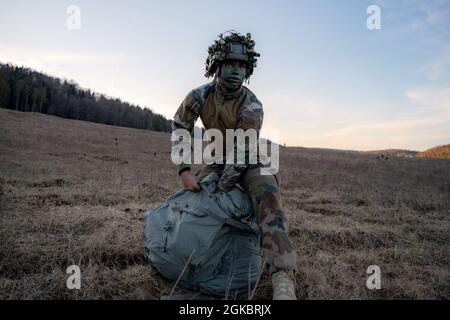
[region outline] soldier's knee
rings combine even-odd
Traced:
[[[261,197],[260,201],[256,200],[256,208],[254,208],[258,223],[263,230],[286,230],[286,217],[281,207],[278,194],[274,193],[268,192]]]
[[[266,176],[258,176],[251,178],[243,184],[244,189],[250,194],[253,194],[260,197],[264,194],[269,193],[279,193],[279,186],[276,179],[273,175],[268,175]]]

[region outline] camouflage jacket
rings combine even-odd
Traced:
[[[183,101],[175,114],[172,124],[172,131],[181,128],[187,129],[192,134],[195,123],[199,116],[206,130],[214,128],[222,132],[224,139],[224,144],[226,144],[225,137],[226,129],[256,129],[258,139],[263,120],[263,109],[262,105],[255,95],[247,88],[243,86],[236,93],[230,94],[223,93],[218,86],[215,81],[212,82],[190,91]],[[244,164],[225,164],[221,179],[219,183],[218,188],[224,191],[230,190],[235,183],[239,181],[240,174],[249,166],[248,155],[248,138],[245,145],[246,159]],[[191,168],[190,164],[183,163],[177,166],[178,173]],[[237,153],[237,146],[235,143],[234,147],[235,157]],[[175,141],[173,146],[179,142]]]

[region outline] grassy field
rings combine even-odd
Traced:
[[[172,290],[173,283],[162,278],[144,259],[142,232],[144,211],[158,205],[180,187],[175,168],[170,159],[170,134],[152,132],[63,119],[40,114],[22,113],[0,109],[0,299],[133,299],[136,288],[143,288],[155,299]],[[281,183],[283,204],[289,219],[290,233],[298,252],[297,296],[306,299],[450,299],[450,160],[415,158],[378,158],[373,155],[354,152],[299,148],[281,148]],[[82,290],[68,290],[66,268],[73,264],[81,266]],[[367,268],[370,264],[381,267],[381,290],[370,290],[366,288]],[[256,299],[268,299],[272,296],[270,280],[265,273],[255,295]]]

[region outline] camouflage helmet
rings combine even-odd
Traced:
[[[208,56],[205,63],[206,69],[205,76],[210,77],[214,75],[219,65],[227,60],[240,60],[246,62],[246,80],[252,75],[254,69],[257,65],[257,58],[261,55],[254,51],[255,42],[251,38],[251,34],[248,33],[244,36],[234,31],[229,31],[224,34],[220,34],[213,44],[208,49]]]

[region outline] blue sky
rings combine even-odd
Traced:
[[[294,146],[363,150],[394,148],[422,150],[438,145],[450,143],[450,1],[403,0],[293,1],[108,1],[10,1],[0,0],[0,61],[25,65],[50,74],[76,80],[81,86],[144,106],[171,118],[188,91],[209,81],[203,75],[207,48],[219,33],[232,29],[244,33],[251,32],[261,56],[258,66],[248,86],[263,103],[265,112],[263,135],[270,138],[275,130],[279,131],[279,142]],[[379,5],[381,12],[381,30],[369,30],[366,25],[368,5]],[[81,11],[81,30],[69,30],[66,25],[68,5],[77,5]]]

